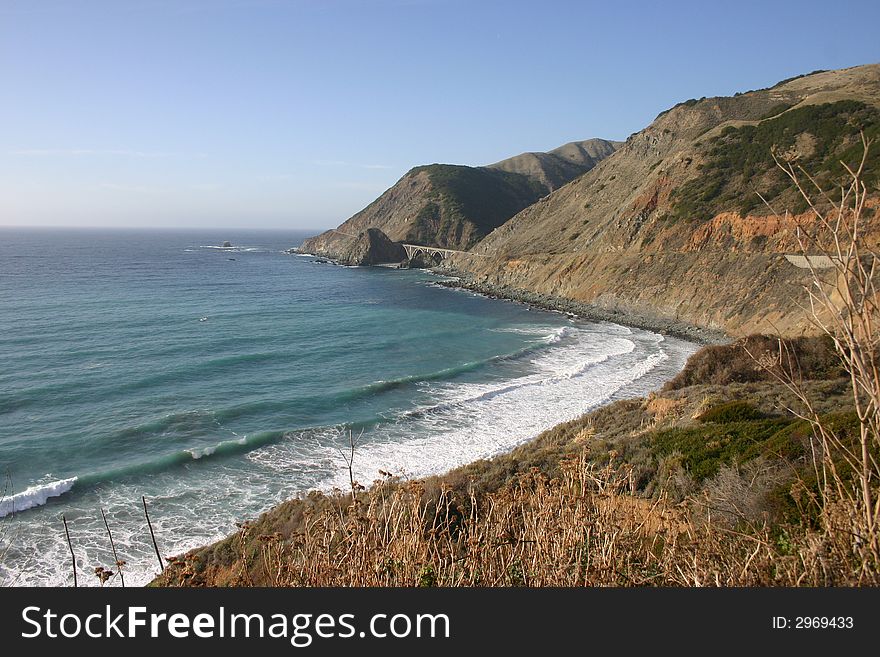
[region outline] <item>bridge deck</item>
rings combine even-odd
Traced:
[[[420,251],[432,256],[437,254],[444,258],[456,254],[471,256],[475,256],[486,257],[486,254],[481,254],[439,247],[406,243],[400,242],[401,246],[403,246],[406,251],[408,258],[412,258]],[[336,229],[331,229],[331,231],[354,239],[358,236]]]
[[[442,257],[448,257],[454,254],[458,254],[470,256],[478,255],[480,256],[484,256],[484,254],[477,254],[465,251],[456,250],[439,247],[430,246],[405,243],[401,243],[407,253],[407,256],[411,258],[420,251],[432,256],[436,253]]]

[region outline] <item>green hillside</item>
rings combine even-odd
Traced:
[[[797,212],[806,211],[806,204],[796,193],[785,174],[779,170],[773,158],[774,152],[778,158],[817,173],[817,181],[827,191],[835,190],[846,177],[846,172],[840,162],[858,162],[862,153],[861,131],[869,138],[880,138],[880,111],[875,107],[853,100],[804,106],[785,111],[785,105],[778,106],[767,113],[770,117],[755,125],[725,127],[718,135],[708,140],[705,150],[706,161],[698,165],[701,174],[674,191],[672,219],[707,220],[720,212],[737,210],[742,216],[756,212],[768,212],[758,194],[772,204],[775,200]],[[880,149],[874,148],[869,154],[863,179],[869,188],[876,188],[880,171]]]
[[[407,239],[416,242],[428,244],[441,243],[456,243],[461,247],[468,248],[480,238],[521,210],[536,201],[548,191],[542,184],[522,174],[486,168],[477,168],[457,165],[434,164],[413,168],[412,175],[424,172],[430,177],[432,191],[426,196],[424,205],[416,216]],[[472,239],[465,242],[461,240],[461,228],[467,224],[473,224]]]

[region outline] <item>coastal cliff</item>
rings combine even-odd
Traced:
[[[517,290],[584,303],[617,315],[684,322],[737,335],[773,331],[795,336],[808,328],[796,300],[810,274],[785,257],[799,252],[796,236],[797,225],[809,227],[813,217],[774,161],[772,152],[811,173],[825,190],[833,190],[845,174],[840,159],[857,166],[861,156],[860,129],[870,138],[880,134],[880,64],[849,69],[815,73],[735,96],[688,100],[661,114],[651,125],[630,137],[622,147],[583,176],[530,206],[493,231],[471,250],[486,257],[455,257],[445,263],[477,288]],[[863,173],[869,195],[877,195],[880,146],[874,145]],[[877,199],[869,201],[867,243],[878,244]],[[762,196],[774,207],[775,213],[763,205]]]
[[[391,241],[385,233],[376,228],[368,228],[355,238],[351,239],[340,253],[338,257],[341,262],[348,265],[365,266],[392,263],[399,263],[406,259],[406,253],[403,247],[398,243]]]

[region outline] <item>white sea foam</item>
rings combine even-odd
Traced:
[[[649,354],[603,354],[578,362],[573,357],[549,376],[530,375],[501,386],[465,385],[449,391],[437,390],[440,395],[447,391],[452,402],[417,417],[383,429],[385,435],[371,435],[357,451],[356,472],[361,481],[372,481],[380,469],[418,477],[441,472],[480,458],[486,458],[507,451],[560,422],[575,418],[607,401],[629,384],[643,377],[669,357],[665,352],[657,351]],[[345,487],[345,474],[339,470],[319,483],[319,488]]]
[[[549,335],[545,336],[541,341],[547,344],[555,344],[561,341],[566,336],[571,334],[571,328],[563,326],[556,329]]]
[[[219,445],[214,445],[216,446],[212,446],[201,448],[196,448],[186,449],[185,451],[189,453],[195,461],[207,456],[213,455],[216,451]]]
[[[247,437],[243,436],[238,438],[219,442],[215,445],[198,448],[191,448],[184,450],[191,455],[194,460],[198,460],[204,457],[213,455],[219,450],[232,446],[242,446],[247,444]]]
[[[257,510],[273,505],[296,494],[296,488],[282,481],[270,486],[266,478],[228,470],[212,471],[208,479],[206,471],[193,469],[190,476],[181,477],[179,472],[157,474],[154,480],[163,490],[162,494],[147,494],[151,521],[163,556],[175,555],[219,539],[235,530],[234,521],[243,519],[241,514],[244,509]],[[79,586],[99,586],[99,580],[91,574],[96,565],[110,566],[113,562],[106,539],[106,531],[98,509],[104,507],[119,556],[127,562],[124,572],[126,586],[146,585],[159,572],[149,535],[145,533],[143,510],[139,500],[143,492],[143,482],[119,482],[111,486],[85,490],[79,505],[89,511],[69,514],[67,518],[79,575]],[[3,519],[0,529],[0,550],[9,549],[0,565],[0,586],[69,586],[73,584],[70,564],[70,557],[63,530],[58,531],[55,516],[48,525],[45,519],[27,513]],[[114,576],[106,586],[121,586],[120,577]],[[241,510],[231,518],[229,511],[235,508]]]
[[[635,395],[656,385],[648,375],[673,355],[675,368],[680,367],[686,354],[662,348],[660,337],[644,331],[623,335],[617,331],[564,327],[564,331],[553,332],[551,336],[560,338],[545,352],[526,361],[532,370],[516,377],[488,383],[425,383],[431,403],[397,415],[396,421],[380,425],[363,436],[355,458],[356,478],[365,483],[377,478],[378,469],[416,477],[439,473],[480,458],[486,458],[509,450],[560,422],[575,418],[629,390]],[[305,458],[300,440],[288,440],[250,452],[247,458],[278,472],[328,472],[315,486],[320,489],[346,488],[348,476],[339,465],[337,447],[347,442],[347,427],[328,428],[319,448],[333,466],[327,467]]]
[[[567,326],[553,327],[529,326],[531,327],[510,327],[490,329],[492,332],[501,333],[510,333],[522,335],[536,336],[536,341],[545,344],[554,344],[559,342],[566,336],[571,335],[572,327]]]
[[[204,249],[213,249],[231,253],[244,252],[266,252],[267,249],[260,247],[230,246],[229,247],[214,245],[200,245],[199,248]]]
[[[506,327],[489,329],[490,331],[500,333],[508,333],[528,335],[543,335],[550,331],[555,331],[558,327],[550,328],[552,327],[546,327],[533,326],[529,327]]]
[[[69,491],[77,480],[77,476],[67,479],[57,480],[44,484],[34,485],[19,493],[0,499],[0,517],[4,517],[13,513],[44,505],[49,498],[57,497]]]

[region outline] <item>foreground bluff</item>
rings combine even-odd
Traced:
[[[613,152],[621,144],[599,139],[569,143],[548,153],[526,153],[485,167],[433,164],[412,169],[375,201],[342,224],[338,228],[304,241],[301,251],[338,259],[367,228],[379,228],[393,241],[416,243],[461,250],[469,248],[492,230],[529,205],[587,171]]]
[[[828,190],[846,178],[840,159],[857,164],[862,152],[859,129],[869,137],[880,137],[880,64],[837,71],[818,72],[779,83],[771,88],[722,97],[686,101],[661,114],[649,127],[631,136],[622,147],[586,174],[530,206],[488,235],[472,251],[488,256],[479,258],[453,257],[448,264],[483,285],[510,288],[581,301],[634,320],[670,319],[740,334],[777,330],[794,335],[808,328],[797,302],[810,272],[795,266],[784,256],[798,253],[795,222],[812,222],[806,206],[774,164],[770,150],[805,167]],[[867,162],[865,181],[870,193],[868,235],[874,245],[878,240],[880,142]],[[760,192],[781,214],[775,215],[766,209],[756,192]]]

